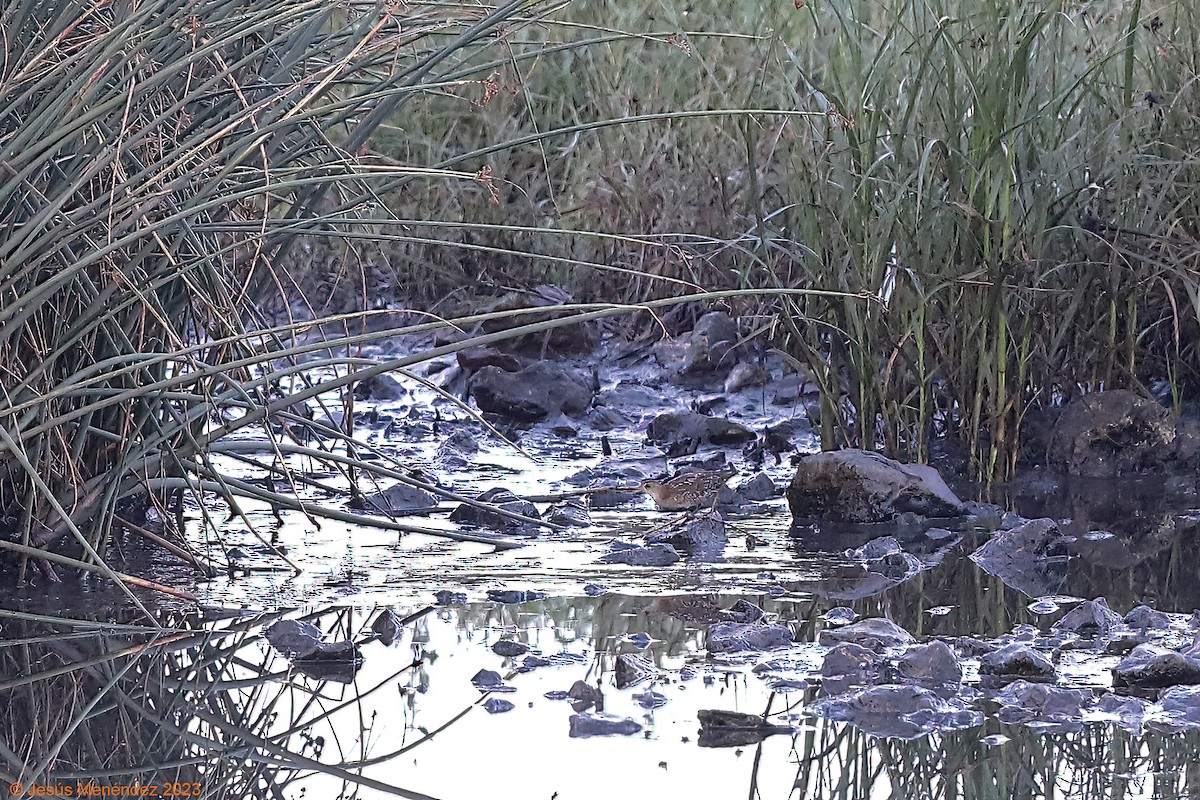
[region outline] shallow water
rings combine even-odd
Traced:
[[[1025,577],[1039,591],[1022,594],[968,559],[996,525],[982,520],[928,532],[925,525],[795,527],[781,498],[726,516],[731,536],[721,561],[652,568],[602,564],[609,539],[635,537],[673,517],[653,511],[647,500],[592,513],[592,528],[538,534],[515,551],[349,526],[248,504],[238,518],[213,505],[213,530],[199,524],[200,508],[191,508],[189,532],[201,553],[222,564],[236,547],[235,569],[205,581],[135,541],[121,540],[116,555],[163,583],[189,583],[202,600],[200,613],[158,596],[150,598],[173,634],[116,630],[114,619],[146,626],[103,581],[33,587],[0,601],[0,651],[9,718],[0,735],[0,776],[28,781],[13,764],[46,762],[60,782],[87,776],[102,782],[191,780],[210,797],[381,797],[408,791],[439,798],[757,797],[762,798],[1174,798],[1200,795],[1200,734],[1109,718],[1092,709],[1070,730],[1000,722],[991,699],[974,701],[986,715],[983,725],[900,740],[812,715],[825,648],[816,644],[830,608],[849,605],[859,616],[888,618],[921,640],[1000,637],[1025,624],[1043,634],[1081,599],[1103,597],[1120,614],[1142,603],[1185,616],[1200,605],[1195,487],[1129,483],[1016,492],[1002,504],[1027,516],[1053,516],[1075,539],[1070,560]],[[379,421],[356,432],[357,439],[404,464],[431,467],[438,447],[455,430],[471,430],[485,444],[468,465],[441,473],[453,490],[470,495],[499,484],[527,496],[572,489],[563,479],[600,461],[599,435],[581,426],[578,437],[558,438],[543,425],[523,435],[524,453],[490,439],[450,405],[418,392],[409,400],[378,405]],[[264,640],[265,629],[282,617],[308,617],[333,641],[359,641],[364,663],[315,677],[292,665]],[[739,599],[757,604],[792,632],[796,644],[782,651],[715,657],[706,650],[707,625]],[[604,710],[642,726],[636,735],[571,738],[569,702],[544,697],[578,681],[600,688]],[[1057,651],[1058,685],[1107,695],[1118,656],[1086,643]],[[700,738],[699,712],[712,709],[760,715],[788,729],[757,742],[714,748]],[[885,575],[846,551],[889,535],[922,566],[915,574]],[[750,389],[730,404],[735,417],[754,428],[795,414]],[[518,640],[556,663],[521,673],[490,649],[500,639]],[[661,672],[638,686],[618,688],[615,664],[625,652],[641,655]],[[370,624],[387,609],[409,619],[390,648],[371,638]],[[643,424],[606,434],[618,456],[641,450]],[[499,671],[515,691],[484,695],[470,681],[481,668]],[[536,590],[546,599],[510,606],[486,600],[490,590]],[[12,616],[13,610],[100,621],[96,627]],[[663,408],[687,408],[699,395],[665,386]],[[976,692],[978,661],[966,656],[964,697]],[[455,526],[441,513],[407,520],[441,530]],[[436,590],[461,592],[466,601],[434,608]],[[341,507],[347,500],[302,487],[301,496]],[[1191,636],[1186,616],[1173,621],[1176,646]],[[267,542],[286,549],[299,574],[267,551]],[[508,712],[491,714],[481,704],[497,698],[514,704]],[[791,466],[766,462],[776,483],[786,482]],[[585,597],[584,586],[606,586],[604,596]],[[344,486],[336,475],[317,475],[334,489]],[[799,436],[800,449],[815,449],[812,435]]]

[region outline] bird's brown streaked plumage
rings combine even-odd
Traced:
[[[718,471],[703,471],[678,476],[667,481],[648,480],[640,486],[651,498],[659,509],[665,511],[686,511],[701,508],[714,507],[721,490],[736,471],[730,466]]]

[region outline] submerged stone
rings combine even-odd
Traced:
[[[984,715],[956,699],[945,699],[924,688],[907,685],[886,685],[857,690],[841,696],[818,699],[807,708],[809,712],[828,719],[847,722],[870,734],[889,738],[914,739],[931,733],[976,727],[984,722]]]
[[[610,564],[624,564],[632,566],[653,567],[663,567],[672,565],[680,561],[681,557],[678,551],[670,545],[665,543],[660,543],[647,546],[638,546],[620,547],[601,557],[600,562]]]
[[[1092,693],[1086,690],[1062,688],[1018,679],[1000,692],[993,698],[1002,706],[996,717],[1001,721],[1010,724],[1021,724],[1048,733],[1063,733],[1081,730],[1084,724],[1082,719],[1085,708],[1093,699]]]
[[[265,632],[266,639],[272,646],[287,658],[304,658],[317,652],[324,644],[322,640],[323,635],[319,628],[309,623],[299,620],[285,619],[273,623]]]
[[[731,622],[720,622],[709,627],[707,639],[707,648],[710,653],[720,653],[724,654],[767,650],[772,648],[789,646],[793,640],[793,635],[790,629],[781,625],[746,624]]]
[[[384,609],[376,618],[372,624],[372,631],[384,646],[391,646],[400,635],[402,629],[399,617],[389,609]]]
[[[421,488],[405,483],[398,483],[380,492],[360,496],[356,502],[352,502],[352,507],[385,514],[397,514],[406,512],[429,511],[437,508],[439,501],[435,495]]]
[[[506,658],[513,658],[524,654],[529,651],[529,646],[521,642],[503,639],[494,644],[491,649],[496,654]]]
[[[948,645],[941,641],[933,641],[926,644],[919,644],[907,648],[896,663],[897,672],[903,677],[916,682],[928,688],[943,686],[957,686],[962,681],[962,668],[957,658]]]
[[[508,489],[501,487],[494,487],[483,492],[475,498],[478,502],[486,504],[492,508],[461,504],[450,513],[450,520],[460,524],[497,529],[516,528],[529,524],[499,513],[494,509],[500,509],[511,514],[516,514],[536,521],[541,517],[534,504],[517,496]]]
[[[544,518],[549,523],[570,527],[589,527],[592,523],[589,513],[585,507],[574,501],[569,500],[551,506],[547,511]]]
[[[757,623],[765,619],[766,613],[763,609],[743,598],[738,600],[728,609],[722,610],[721,615],[730,621],[745,624]]]
[[[689,516],[669,526],[665,529],[648,535],[646,541],[648,546],[663,544],[671,546],[675,551],[685,553],[694,561],[708,562],[721,560],[727,541],[726,526],[718,516],[707,514],[697,516]]]
[[[1054,521],[1049,519],[1037,519],[1023,522],[1015,527],[998,533],[969,557],[988,573],[997,577],[1006,585],[1031,597],[1038,597],[1060,591],[1065,584],[1069,538],[1063,535]]]
[[[467,597],[465,593],[455,592],[448,590],[439,590],[434,593],[434,598],[438,605],[460,605],[467,603]]]
[[[512,710],[515,706],[509,701],[499,698],[492,697],[483,703],[483,708],[490,714],[504,713]]]
[[[832,625],[843,626],[853,623],[858,617],[858,613],[847,607],[836,607],[824,613],[820,618]]]
[[[489,600],[503,604],[518,604],[540,600],[546,597],[545,592],[530,590],[487,590],[487,596]]]
[[[776,733],[791,733],[791,728],[767,722],[763,717],[739,712],[706,709],[699,711],[698,718],[701,728],[698,746],[709,748],[734,747],[755,744]]]
[[[1044,654],[1023,643],[1013,643],[985,655],[980,659],[979,674],[1007,678],[1018,678],[1042,681],[1054,681],[1057,675],[1054,665]]]
[[[484,366],[472,376],[469,383],[470,392],[480,410],[521,422],[538,422],[561,413],[576,416],[585,413],[592,404],[593,392],[585,380],[566,367],[548,362],[538,362],[517,373],[507,372],[495,366]]]
[[[638,655],[626,653],[618,656],[615,667],[615,684],[618,689],[625,689],[656,677],[659,675],[659,670],[649,661]]]
[[[839,694],[854,688],[871,685],[879,682],[882,657],[874,651],[853,643],[843,643],[834,647],[825,654],[821,669],[822,685],[829,694]]]
[[[1168,627],[1171,621],[1170,615],[1145,605],[1140,605],[1128,612],[1123,619],[1124,623],[1133,628],[1161,630]]]
[[[691,412],[668,412],[658,416],[651,422],[647,431],[647,439],[652,443],[667,447],[678,446],[683,442],[693,440],[701,444],[711,444],[719,446],[737,446],[757,438],[754,432],[742,425],[720,417],[713,417]]]
[[[586,738],[596,736],[620,735],[627,736],[635,734],[642,730],[642,726],[632,719],[603,713],[577,714],[571,716],[569,722],[570,727],[569,736],[573,738]]]
[[[747,501],[758,502],[769,500],[775,497],[777,488],[773,480],[764,472],[759,472],[750,478],[744,481],[738,486],[737,490]]]
[[[1093,600],[1082,602],[1065,615],[1053,626],[1054,630],[1074,632],[1083,636],[1094,636],[1107,634],[1115,627],[1121,623],[1121,618],[1108,607],[1107,601],[1103,598],[1097,598]]]
[[[873,650],[877,650],[912,644],[916,641],[912,635],[889,620],[882,618],[868,618],[842,628],[822,630],[819,636],[819,643],[823,646],[830,646],[841,643],[853,643]]]

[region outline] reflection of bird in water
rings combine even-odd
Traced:
[[[715,508],[719,496],[726,483],[737,471],[731,466],[726,466],[720,470],[696,472],[678,476],[667,481],[648,480],[641,484],[641,488],[649,495],[659,509],[665,511],[686,511],[701,508]]]

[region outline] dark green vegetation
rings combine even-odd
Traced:
[[[351,247],[380,228],[360,221],[382,193],[414,181],[472,179],[466,175],[401,165],[367,153],[367,144],[384,120],[408,111],[407,100],[490,71],[501,23],[520,26],[537,4],[514,2],[489,12],[473,7],[418,6],[402,16],[367,3],[164,0],[136,5],[29,1],[5,5],[4,69],[0,79],[0,214],[7,233],[0,245],[0,529],[0,546],[49,575],[55,562],[115,577],[103,559],[115,518],[125,509],[155,504],[163,516],[182,511],[184,494],[215,493],[239,514],[238,497],[252,497],[318,514],[284,491],[229,478],[213,462],[231,435],[265,423],[299,423],[296,402],[337,391],[350,402],[349,386],[387,370],[400,370],[419,358],[373,364],[352,357],[351,347],[389,334],[343,318],[332,343],[304,343],[311,325],[287,322],[270,328],[259,301],[297,295],[294,277],[276,266],[298,250],[300,233],[313,232]],[[354,458],[308,447],[286,435],[275,440],[276,456],[304,451],[344,472],[363,466]],[[289,482],[287,471],[265,462],[263,470]],[[376,463],[374,474],[396,473],[400,465]],[[308,371],[322,368],[333,377],[310,379]],[[326,429],[323,435],[345,438],[351,431]]]
[[[465,286],[499,287],[551,278],[587,299],[642,298],[679,292],[683,285],[723,288],[805,287],[844,293],[780,303],[776,342],[807,364],[826,389],[826,446],[860,445],[923,461],[931,438],[947,432],[968,442],[978,474],[1006,476],[1017,461],[1021,423],[1030,408],[1096,389],[1166,381],[1176,403],[1198,387],[1197,134],[1200,19],[1191,3],[917,1],[738,4],[703,2],[651,6],[575,1],[548,23],[514,32],[516,56],[483,84],[425,96],[378,134],[377,147],[402,159],[486,171],[493,183],[427,182],[423,190],[389,198],[389,205],[409,221],[440,209],[424,234],[393,243],[392,271],[403,294],[434,286],[439,294]]]
[[[754,8],[709,2],[651,9],[515,2],[489,10],[471,6],[160,0],[135,7],[27,0],[6,5],[0,207],[8,234],[0,245],[0,510],[8,549],[102,572],[108,532],[124,503],[182,508],[182,493],[215,492],[238,513],[238,496],[302,508],[288,493],[228,478],[211,457],[236,451],[227,437],[265,422],[294,423],[296,401],[347,389],[378,372],[404,369],[421,355],[374,362],[354,358],[356,346],[394,333],[364,324],[368,310],[389,295],[424,303],[445,292],[558,280],[586,301],[644,300],[710,289],[825,292],[744,299],[777,315],[767,331],[823,385],[825,445],[852,443],[922,460],[932,436],[945,432],[967,440],[981,475],[1007,474],[1017,459],[1020,425],[1029,408],[1091,389],[1166,379],[1178,400],[1197,383],[1196,134],[1197,20],[1189,4],[822,2]],[[309,322],[282,322],[298,296],[318,315],[353,308],[332,345],[311,342]],[[367,466],[356,458],[305,450],[349,474]],[[545,324],[616,311],[590,305]],[[374,473],[399,478],[401,465],[374,464]],[[306,447],[281,437],[278,455]]]

